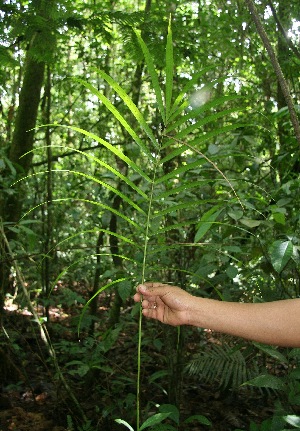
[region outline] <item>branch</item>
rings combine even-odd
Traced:
[[[282,34],[288,46],[293,52],[296,56],[296,57],[300,59],[300,52],[288,36],[280,21],[278,17],[274,6],[271,0],[269,0],[268,3],[273,15],[274,19],[279,30]]]
[[[300,127],[298,119],[292,99],[289,90],[287,82],[284,76],[280,65],[277,59],[275,52],[265,31],[261,21],[255,5],[252,0],[245,0],[245,1],[252,16],[258,32],[267,51],[269,55],[272,65],[277,77],[280,86],[285,100],[289,111],[292,124],[294,129],[295,135],[300,147]]]

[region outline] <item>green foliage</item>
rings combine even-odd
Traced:
[[[240,345],[232,346],[225,344],[220,345],[216,344],[212,344],[210,347],[202,351],[189,361],[187,368],[188,374],[193,375],[206,382],[215,382],[224,392],[230,388],[237,390],[241,385],[249,380],[258,373],[258,368],[256,362],[251,359],[251,353],[246,349],[242,349]]]
[[[194,294],[233,300],[257,301],[299,296],[299,152],[292,134],[286,108],[280,106],[273,72],[245,9],[238,3],[198,5],[194,2],[155,4],[146,13],[129,2],[89,4],[64,0],[59,2],[44,2],[48,10],[36,10],[37,2],[11,2],[1,5],[1,28],[0,74],[2,123],[0,174],[5,196],[10,196],[18,167],[10,162],[8,153],[26,52],[36,33],[42,34],[41,42],[30,52],[34,59],[48,62],[52,79],[51,98],[51,121],[56,125],[50,128],[53,175],[51,251],[44,246],[48,214],[46,186],[46,154],[49,149],[44,128],[37,129],[32,172],[26,179],[28,195],[23,197],[25,215],[20,222],[8,221],[8,230],[19,235],[18,241],[11,241],[16,257],[22,268],[34,300],[46,306],[50,298],[39,298],[44,279],[45,261],[51,266],[51,302],[56,305],[75,308],[82,314],[73,319],[70,330],[75,333],[79,322],[83,341],[93,319],[99,325],[98,317],[88,315],[87,311],[99,296],[113,299],[112,289],[120,295],[125,311],[137,281],[154,278],[187,285]],[[87,381],[98,370],[106,375],[110,373],[105,356],[115,345],[119,332],[110,332],[92,345],[71,342],[55,345],[69,377]],[[211,372],[227,388],[266,373],[264,369],[247,376],[244,353],[221,348],[206,352],[206,364],[219,363],[222,375],[213,366]],[[282,386],[290,404],[299,404],[298,365],[297,360],[288,380],[259,377],[254,383]],[[295,78],[299,61],[291,51],[284,68],[296,102],[300,83]],[[127,399],[119,399],[116,407],[107,406],[108,414],[118,418],[125,408],[133,412],[135,401],[130,387]],[[278,37],[273,16],[265,16],[265,25],[275,47]],[[291,2],[285,6],[289,16],[286,29],[297,15],[297,2]],[[126,385],[119,376],[114,376],[114,391],[119,394]],[[85,292],[75,292],[73,281],[85,279]],[[173,429],[177,421],[152,426],[156,429]],[[43,123],[46,92],[42,97],[39,123]],[[270,419],[261,429],[275,428],[275,421]],[[103,233],[103,244],[95,251],[97,237]],[[93,290],[92,284],[97,268],[99,285]],[[112,238],[118,243],[119,251],[109,248]],[[60,294],[55,293],[56,285],[62,283]],[[208,425],[203,418],[199,414],[199,424]],[[117,221],[117,230],[112,230],[114,216]],[[295,31],[290,30],[291,40],[296,40]],[[258,5],[262,17],[265,5]],[[259,354],[271,354],[259,348]],[[281,417],[281,427],[287,426]],[[68,127],[56,127],[68,123]]]

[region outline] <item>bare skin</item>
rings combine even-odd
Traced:
[[[194,296],[176,286],[160,283],[147,282],[137,287],[137,292],[134,296],[135,302],[141,302],[144,316],[173,326],[188,325],[205,328],[259,342],[288,347],[300,347],[300,299],[292,299],[263,303],[236,303],[203,298]]]

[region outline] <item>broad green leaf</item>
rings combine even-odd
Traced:
[[[239,222],[246,226],[250,228],[253,228],[259,226],[262,222],[262,220],[251,219],[247,218],[242,218],[238,220],[240,221]]]
[[[275,376],[271,375],[260,375],[242,384],[243,385],[249,385],[262,388],[268,388],[276,390],[283,390],[285,389],[285,385],[283,381],[279,378]]]
[[[210,426],[212,425],[211,421],[208,420],[205,416],[201,415],[195,415],[191,416],[184,421],[184,423],[190,423],[194,421],[196,421],[204,425]]]
[[[170,416],[170,413],[157,413],[147,419],[140,427],[140,431],[141,431],[149,427],[154,426],[160,423],[165,419]]]
[[[238,270],[236,266],[232,265],[230,265],[226,268],[226,272],[227,276],[231,279],[234,279],[237,275],[238,274]]]
[[[159,409],[160,413],[169,413],[169,418],[173,420],[178,426],[179,424],[179,411],[177,407],[175,405],[171,404],[163,404],[159,406]]]
[[[285,214],[280,212],[274,212],[272,215],[275,222],[282,225],[285,225],[286,221]]]
[[[166,75],[165,94],[166,116],[166,123],[167,123],[170,113],[172,97],[173,87],[174,60],[173,57],[173,43],[172,36],[171,21],[171,17],[170,17],[168,29],[166,49]]]
[[[209,210],[203,215],[198,223],[199,226],[197,231],[195,235],[194,241],[196,242],[200,241],[212,226],[212,225],[216,220],[222,211],[222,210],[219,209],[219,206],[215,206]]]
[[[283,363],[288,363],[288,361],[286,357],[279,351],[274,347],[255,342],[253,342],[253,346],[254,345],[260,350],[279,361]]]
[[[236,221],[242,218],[243,215],[243,211],[240,209],[233,209],[228,212],[228,216],[232,218],[232,219]]]
[[[155,93],[156,97],[156,101],[164,124],[166,124],[166,117],[164,105],[162,96],[162,92],[159,83],[158,75],[155,69],[155,67],[153,61],[152,56],[149,51],[147,46],[141,36],[140,31],[136,30],[134,30],[137,37],[139,43],[142,49],[147,66]]]
[[[120,282],[117,290],[121,298],[124,302],[129,298],[132,293],[132,284],[129,280],[125,280],[127,281]]]
[[[121,424],[128,428],[130,431],[134,431],[134,429],[125,421],[121,419],[115,419],[115,422],[119,424]]]
[[[293,252],[293,245],[291,241],[284,241],[278,240],[274,242],[273,242],[269,249],[270,259],[273,266],[276,272],[280,273],[284,268],[285,267],[292,256]]]

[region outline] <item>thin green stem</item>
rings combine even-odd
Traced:
[[[141,302],[142,304],[142,298],[141,298],[139,318],[138,333],[138,342],[137,365],[137,388],[136,403],[137,401],[136,410],[136,418],[137,420],[136,431],[139,431],[140,427],[140,398],[141,364],[141,357],[142,335],[142,307]],[[151,218],[153,196],[154,192],[154,185],[158,163],[158,160],[155,165],[154,170],[153,178],[151,184],[151,188],[149,202],[147,217],[146,226],[144,247],[143,256],[142,273],[141,282],[144,283],[145,281],[145,274],[147,254],[149,236],[150,216]]]

